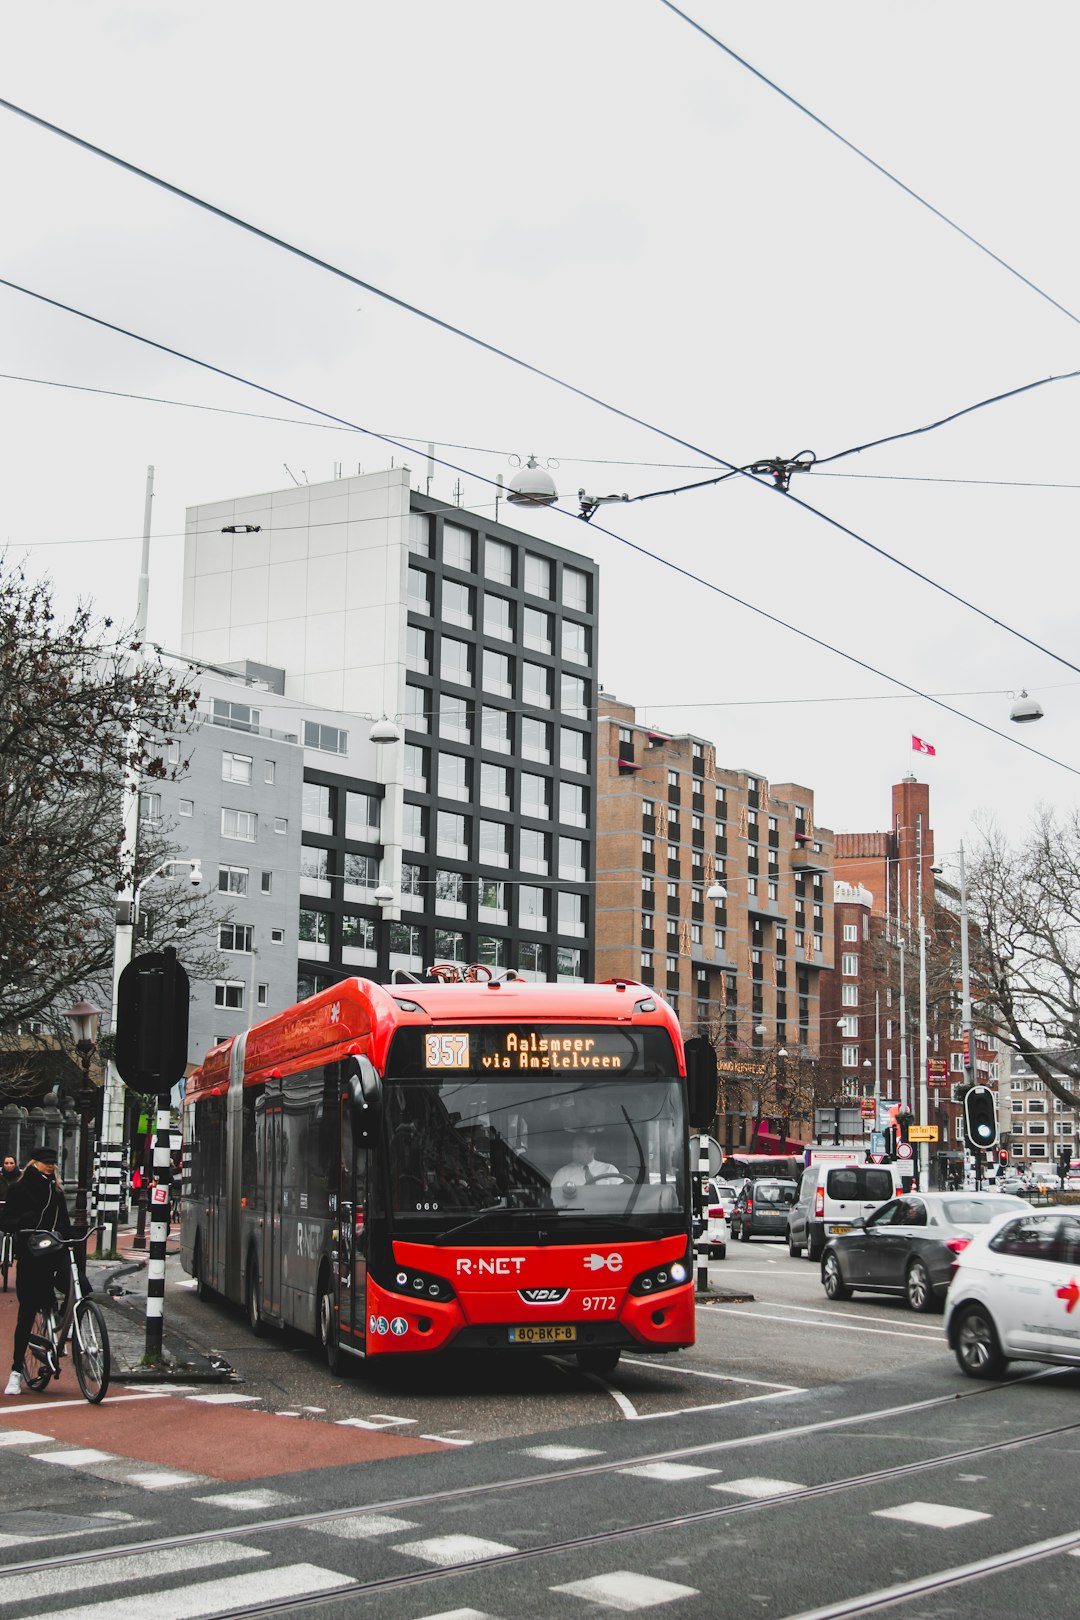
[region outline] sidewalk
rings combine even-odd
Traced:
[[[233,1370],[223,1359],[206,1355],[169,1325],[168,1299],[166,1295],[161,1362],[155,1365],[145,1364],[146,1326],[146,1272],[149,1250],[134,1248],[136,1230],[133,1225],[118,1232],[119,1259],[95,1259],[91,1247],[86,1266],[87,1278],[93,1289],[93,1298],[105,1313],[112,1359],[112,1381],[117,1382],[161,1383],[176,1380],[186,1383],[223,1382],[235,1376]],[[177,1242],[170,1240],[166,1253],[173,1256],[180,1251]]]

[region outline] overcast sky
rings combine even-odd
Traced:
[[[809,449],[821,456],[935,420],[989,395],[1080,367],[1079,325],[916,203],[655,0],[413,0],[240,4],[64,2],[6,8],[0,25],[1,95],[732,464]],[[559,511],[531,514],[523,525],[601,562],[601,680],[654,723],[715,739],[719,763],[814,787],[820,823],[849,831],[887,826],[890,784],[914,767],[930,781],[939,850],[953,849],[982,814],[1018,837],[1039,803],[1072,810],[1080,797],[1080,675],[942,596],[775,492],[741,479],[673,498],[599,510],[616,540],[576,521],[576,492],[637,494],[706,475],[707,460],[282,253],[0,109],[2,276],[360,425],[422,444],[409,459],[422,485],[427,439],[461,469],[465,504],[489,510],[491,480],[517,455],[558,459]],[[34,381],[0,380],[4,476],[0,539],[69,606],[81,594],[124,621],[134,614],[146,465],[156,466],[150,634],[178,647],[183,514],[188,504],[382,467],[402,453],[362,435],[42,386],[44,381],[303,419],[305,413],[0,287],[1,371]],[[740,5],[690,0],[686,8],[730,46],[1078,316],[1076,198],[1078,11],[1060,4]],[[936,431],[795,478],[792,492],[1065,658],[1077,658],[1078,381],[1060,381]],[[624,541],[707,579],[869,664],[999,729],[1001,740],[676,574]],[[1023,729],[1009,723],[1009,691],[1037,693],[1047,717]],[[451,501],[459,473],[438,470],[432,493]],[[911,753],[912,732],[936,746],[935,760]],[[1019,741],[1065,762],[1071,772],[1022,751]]]

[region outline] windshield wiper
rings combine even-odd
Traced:
[[[478,1223],[490,1214],[497,1213],[512,1215],[523,1213],[552,1213],[548,1207],[543,1205],[521,1206],[508,1205],[505,1201],[501,1201],[477,1212],[464,1221],[444,1232],[437,1234],[437,1241],[444,1243],[454,1236]]]

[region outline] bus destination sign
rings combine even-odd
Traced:
[[[424,1065],[427,1070],[511,1071],[516,1072],[558,1071],[623,1072],[638,1068],[641,1056],[640,1039],[626,1031],[598,1028],[553,1029],[549,1027],[517,1026],[510,1028],[474,1029],[468,1032],[424,1032]]]

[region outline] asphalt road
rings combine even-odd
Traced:
[[[914,1316],[901,1301],[867,1295],[836,1305],[824,1299],[818,1265],[790,1258],[784,1245],[767,1239],[729,1245],[727,1260],[710,1264],[710,1280],[725,1290],[753,1295],[753,1300],[700,1305],[696,1347],[669,1357],[625,1356],[610,1379],[581,1374],[573,1361],[529,1354],[520,1358],[447,1357],[433,1379],[430,1364],[371,1362],[346,1379],[331,1377],[309,1338],[291,1332],[254,1340],[242,1313],[220,1301],[197,1301],[176,1261],[170,1261],[167,1319],[205,1350],[216,1350],[239,1372],[243,1388],[271,1410],[323,1409],[305,1415],[321,1422],[350,1418],[396,1428],[400,1433],[433,1434],[461,1443],[553,1431],[585,1423],[615,1422],[731,1402],[778,1398],[786,1392],[889,1371],[946,1355],[940,1315]]]

